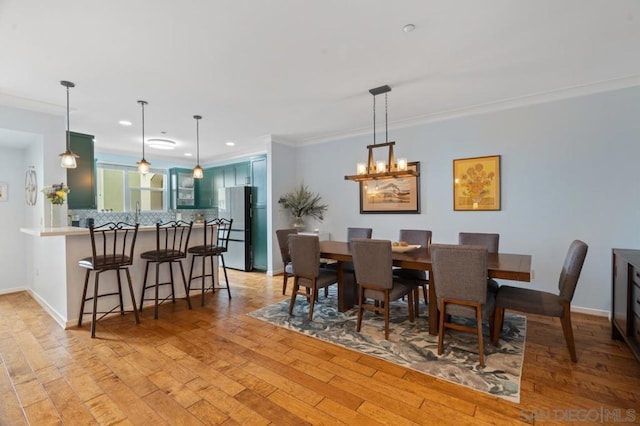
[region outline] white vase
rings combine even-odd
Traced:
[[[49,227],[53,228],[66,226],[66,222],[64,214],[64,205],[49,203],[50,217]]]

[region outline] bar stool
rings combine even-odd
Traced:
[[[156,224],[156,250],[144,252],[139,256],[147,261],[145,271],[139,310],[142,311],[144,300],[154,300],[155,308],[154,315],[154,319],[158,319],[158,309],[159,305],[171,298],[173,303],[175,303],[175,292],[173,274],[173,263],[177,263],[180,267],[183,282],[188,306],[191,310],[191,303],[189,297],[188,289],[183,266],[181,261],[186,257],[189,240],[193,222],[175,221],[171,221],[163,224]],[[160,283],[160,264],[169,264],[170,281]],[[155,262],[155,283],[147,283],[149,265]],[[165,285],[171,285],[171,293],[159,301],[159,288]],[[145,298],[145,292],[150,289],[155,289],[155,293],[153,298]]]
[[[78,327],[82,326],[83,316],[90,314],[84,312],[86,302],[93,301],[92,308],[91,337],[95,338],[96,322],[119,308],[122,316],[125,312],[124,307],[120,271],[125,270],[136,324],[140,322],[135,300],[130,274],[128,266],[132,264],[133,253],[137,236],[138,224],[132,225],[123,222],[115,223],[111,222],[98,227],[90,226],[89,229],[91,238],[92,256],[79,260],[79,266],[87,269],[85,277],[82,299],[78,323]],[[99,279],[101,272],[115,270],[117,277],[117,291],[99,294]],[[98,311],[97,302],[100,297],[118,296],[119,304],[107,311]],[[93,294],[87,298],[88,285],[91,271],[96,272],[95,277]],[[100,318],[96,318],[97,314],[102,314]]]
[[[188,248],[188,253],[193,254],[191,262],[187,293],[189,294],[191,285],[191,281],[198,278],[202,278],[202,290],[201,305],[204,306],[205,298],[205,292],[208,290],[215,292],[216,287],[215,282],[213,257],[219,256],[221,260],[226,283],[226,287],[219,286],[216,288],[226,288],[228,293],[229,298],[231,298],[229,283],[223,254],[227,251],[230,232],[233,219],[218,218],[206,222],[204,233],[204,244]],[[193,273],[195,261],[198,257],[202,258],[202,266],[201,275],[193,277]],[[209,258],[211,273],[206,275],[206,258]],[[205,282],[206,277],[211,277],[211,286],[207,288]]]

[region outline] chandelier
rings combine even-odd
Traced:
[[[350,180],[358,182],[364,181],[385,179],[411,177],[415,177],[419,176],[419,172],[409,169],[406,158],[398,158],[397,163],[395,157],[394,150],[395,142],[388,142],[388,109],[387,94],[392,90],[387,84],[368,91],[373,95],[373,144],[367,146],[368,152],[368,159],[367,163],[357,163],[356,169],[357,174],[344,176],[345,180]],[[385,143],[376,143],[376,95],[385,94]],[[374,148],[388,148],[386,160],[381,159],[377,161],[374,156]]]

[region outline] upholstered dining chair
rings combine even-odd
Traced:
[[[482,327],[483,319],[487,318],[490,322],[490,331],[493,324],[494,293],[488,291],[486,283],[487,275],[487,248],[479,246],[432,244],[431,248],[432,268],[439,311],[439,319],[438,354],[442,353],[443,348],[444,332],[446,328],[473,333],[477,333],[479,350],[479,364],[484,366],[484,347]],[[475,319],[476,323],[474,327],[454,322],[454,317],[461,317]]]
[[[394,278],[392,266],[392,256],[391,241],[385,240],[363,239],[353,239],[350,244],[358,287],[358,298],[359,302],[357,322],[357,332],[361,330],[362,319],[364,310],[371,311],[384,314],[385,328],[385,339],[389,339],[389,328],[390,302],[408,296],[408,313],[410,322],[414,322],[413,286],[398,278]]]
[[[289,235],[294,235],[298,234],[298,230],[295,227],[290,229],[282,229],[276,230],[276,234],[283,264],[283,279],[282,294],[285,295],[286,293],[288,278],[291,275],[293,271],[291,263],[291,257],[289,252],[288,239]]]
[[[121,280],[121,271],[125,271],[136,324],[140,322],[135,300],[129,268],[133,261],[133,255],[138,229],[138,224],[133,225],[121,222],[117,223],[111,222],[98,227],[89,226],[92,253],[90,257],[83,258],[79,262],[79,266],[86,269],[85,279],[78,323],[78,327],[81,327],[86,303],[92,301],[91,337],[95,339],[96,322],[100,319],[119,308],[121,316],[125,313],[123,300]],[[117,275],[117,290],[100,294],[99,277],[105,271],[115,271]],[[98,311],[98,299],[102,297],[117,296],[120,304],[107,311]],[[95,271],[95,277],[93,293],[87,298],[90,273]],[[98,319],[97,314],[102,314]]]
[[[182,262],[182,259],[186,258],[189,241],[193,222],[177,221],[170,221],[162,224],[156,223],[156,249],[144,252],[139,256],[146,261],[146,264],[139,310],[142,311],[144,300],[154,300],[154,318],[158,320],[159,305],[170,298],[175,304],[175,293],[173,273],[173,264],[176,263],[179,265],[186,295],[186,299],[189,309],[191,309],[191,305],[187,283]],[[169,281],[165,282],[160,282],[160,265],[167,264],[169,267]],[[169,285],[171,289],[169,295],[160,300],[159,297],[159,287]],[[150,264],[155,264],[155,282],[148,283],[147,281],[149,268]],[[145,293],[151,289],[155,290],[153,298],[145,298]]]
[[[428,290],[427,292],[428,279],[427,272],[425,271],[401,268],[394,268],[394,275],[396,275],[407,280],[414,285],[414,312],[417,318],[419,315],[419,301],[420,289],[422,289],[425,306],[428,302]],[[419,245],[424,248],[429,248],[432,240],[432,231],[428,230],[417,230],[401,229],[399,232],[399,241],[403,241],[410,245]]]
[[[504,319],[504,311],[507,309],[516,311],[560,318],[563,331],[572,362],[577,362],[571,319],[571,303],[580,275],[588,249],[587,244],[579,240],[574,240],[570,245],[559,278],[559,293],[557,294],[526,288],[520,288],[504,285],[500,287],[497,293],[493,339],[493,344],[497,346]]]
[[[230,288],[223,254],[227,252],[230,232],[233,219],[217,218],[206,222],[204,234],[204,244],[191,247],[187,250],[192,256],[189,278],[188,291],[190,291],[191,283],[192,279],[202,278],[202,292],[201,305],[204,306],[205,296],[205,292],[210,289],[213,293],[218,288],[226,288],[230,299],[231,299]],[[216,287],[213,257],[220,257],[225,278],[225,286],[219,285],[219,279]],[[195,260],[200,257],[202,258],[202,275],[198,276],[192,276]],[[205,268],[207,257],[210,261],[210,265],[211,273],[206,275]],[[205,277],[211,277],[211,287],[205,288]]]
[[[464,245],[476,245],[483,246],[487,248],[488,253],[498,253],[499,249],[499,234],[495,233],[479,233],[459,232],[459,244]],[[498,282],[491,278],[487,278],[487,286],[488,290],[494,293],[497,292],[499,286]]]
[[[293,309],[297,296],[301,295],[307,298],[310,304],[308,317],[310,321],[312,320],[315,301],[318,299],[318,288],[324,288],[337,282],[337,275],[335,271],[325,268],[320,268],[320,248],[318,236],[290,234],[288,243],[291,259],[294,280],[291,298],[289,308],[289,315],[292,315]],[[301,286],[305,288],[304,292],[300,290]]]

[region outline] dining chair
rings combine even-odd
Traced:
[[[121,271],[125,271],[136,324],[140,323],[129,268],[133,261],[133,255],[138,229],[138,224],[128,224],[123,222],[115,223],[111,222],[97,227],[91,226],[89,228],[91,243],[92,256],[81,259],[78,263],[79,266],[86,269],[82,298],[78,323],[78,327],[82,326],[83,316],[90,313],[84,313],[86,303],[92,301],[91,337],[95,339],[96,322],[119,308],[121,316],[125,314],[122,290],[121,277]],[[115,270],[117,277],[117,290],[100,294],[99,278],[101,273]],[[118,296],[119,304],[107,311],[98,311],[97,299],[110,296]],[[95,272],[93,293],[88,297],[87,296],[90,275],[92,271]],[[102,314],[98,319],[97,314]]]
[[[216,219],[205,222],[203,229],[203,244],[195,246],[189,247],[187,252],[192,255],[188,283],[188,293],[190,296],[192,280],[201,278],[201,306],[205,305],[205,294],[208,290],[215,291],[215,268],[213,258],[218,245],[218,238],[219,232],[218,223]],[[201,275],[194,276],[193,273],[195,264],[197,258],[201,258]],[[207,257],[209,259],[210,269],[210,273],[206,272]],[[211,287],[206,285],[206,277],[211,277]]]
[[[479,233],[459,232],[459,244],[464,245],[473,245],[486,246],[488,253],[498,253],[499,249],[499,234],[495,233]],[[499,285],[497,281],[488,277],[487,280],[487,286],[488,290],[494,293],[497,292]]]
[[[308,317],[310,321],[312,320],[315,301],[318,299],[318,288],[324,288],[337,282],[337,275],[335,271],[325,268],[320,268],[320,248],[318,236],[290,234],[288,243],[291,259],[294,280],[291,298],[289,308],[289,315],[292,315],[293,309],[297,296],[301,295],[305,297],[309,300],[309,312]],[[304,292],[300,290],[301,286],[306,288]]]
[[[497,293],[493,339],[493,344],[497,346],[504,319],[504,311],[507,309],[515,311],[560,318],[563,331],[572,362],[577,362],[571,319],[571,303],[581,272],[588,249],[587,244],[579,240],[574,240],[570,245],[560,275],[558,284],[559,294],[526,288],[520,288],[504,285],[500,287]]]
[[[170,222],[156,224],[156,249],[144,252],[139,256],[146,261],[141,298],[139,310],[142,311],[145,300],[154,300],[154,318],[158,319],[159,304],[163,303],[170,298],[175,304],[175,293],[173,273],[173,264],[177,263],[180,268],[182,278],[188,306],[191,310],[191,305],[187,283],[182,262],[182,259],[186,258],[189,241],[193,222],[177,221],[168,221]],[[168,264],[169,270],[169,281],[160,283],[160,265]],[[159,288],[166,285],[170,285],[171,290],[169,294],[161,300],[159,298]],[[150,264],[155,264],[155,282],[149,283],[147,281],[149,268]],[[145,293],[150,289],[155,289],[153,298],[145,298]]]
[[[288,243],[288,239],[289,235],[294,235],[298,234],[298,230],[295,227],[290,229],[284,229],[276,230],[276,234],[283,264],[283,279],[282,294],[285,295],[286,293],[288,278],[292,273],[291,257],[289,251]]]
[[[353,239],[350,244],[358,287],[358,298],[359,302],[357,322],[357,331],[360,332],[364,309],[371,311],[384,314],[385,330],[385,340],[389,339],[389,328],[390,302],[408,296],[408,314],[410,322],[414,322],[413,286],[398,278],[393,276],[391,240],[360,239]]]
[[[428,302],[428,289],[427,291],[428,280],[427,271],[423,271],[419,270],[402,268],[394,268],[394,274],[407,280],[414,285],[414,314],[419,318],[419,303],[420,289],[422,289],[425,306]],[[417,230],[401,229],[399,232],[399,242],[405,242],[410,245],[419,245],[424,248],[430,248],[432,239],[432,231],[428,230]]]
[[[482,327],[484,318],[489,319],[491,331],[493,325],[494,293],[488,291],[486,283],[487,273],[487,247],[480,246],[433,244],[431,247],[432,271],[435,282],[435,288],[439,311],[438,355],[442,354],[445,328],[474,333],[477,333],[478,341],[479,364],[484,367],[484,347]],[[475,327],[467,325],[455,320],[456,317],[475,319]]]

